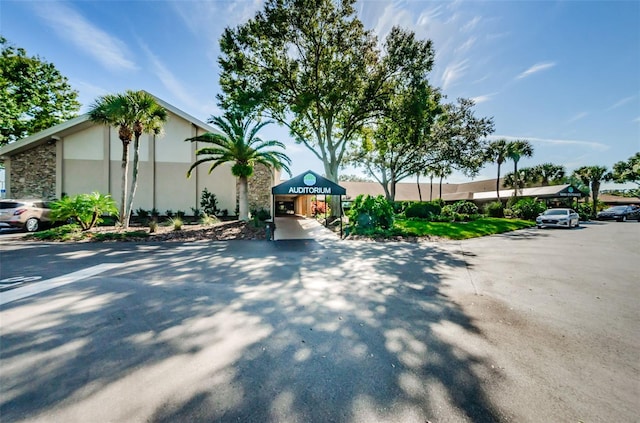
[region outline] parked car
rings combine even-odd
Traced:
[[[597,220],[615,220],[621,222],[628,220],[638,220],[640,223],[640,207],[628,206],[614,206],[606,209],[602,211],[597,214]]]
[[[562,208],[553,208],[545,211],[536,218],[536,224],[538,228],[549,227],[561,227],[570,228],[579,226],[579,214],[572,209]]]
[[[0,200],[0,226],[5,226],[21,228],[29,232],[35,232],[44,225],[50,223],[50,211],[49,202],[37,199],[15,200],[10,200]]]

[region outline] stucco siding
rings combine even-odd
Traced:
[[[164,135],[156,137],[156,145],[155,158],[156,162],[179,163],[192,163],[191,143],[183,140],[193,136],[193,125],[189,122],[175,115],[170,113],[167,121],[164,127]],[[200,130],[201,134],[204,131]]]
[[[199,207],[196,203],[196,182],[195,178],[187,179],[186,174],[187,166],[182,163],[156,163],[156,182],[155,186],[156,200],[156,207],[162,214],[168,209],[175,212],[179,210],[191,215],[191,207]]]
[[[73,160],[103,160],[104,156],[104,128],[101,126],[93,126],[81,131],[68,135],[64,139],[64,143],[63,158]]]
[[[62,192],[69,196],[85,193],[90,193],[96,191],[104,194],[108,192],[108,187],[103,175],[102,165],[102,161],[96,160],[80,160],[64,159],[63,164],[64,168]],[[65,153],[66,151],[66,143],[65,145]]]
[[[221,211],[226,209],[230,215],[234,215],[236,207],[236,179],[231,173],[231,164],[225,164],[217,168],[210,174],[208,174],[209,164],[206,163],[199,166],[197,170],[198,192],[197,190],[198,206],[200,209],[200,202],[201,194],[205,187],[209,190],[208,191],[215,194],[218,201],[218,207]]]

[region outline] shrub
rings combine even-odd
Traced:
[[[146,210],[142,208],[138,208],[135,212],[138,217],[142,220],[144,221],[145,220],[149,217],[149,211]]]
[[[586,203],[578,203],[576,211],[579,214],[580,220],[584,221],[588,221],[592,215],[592,204],[588,202],[584,202]]]
[[[179,218],[176,217],[171,219],[170,222],[173,227],[174,231],[178,231],[182,230],[183,222],[183,220]]]
[[[169,218],[175,217],[174,216],[175,214],[174,213],[171,209],[169,209],[165,211],[165,215]]]
[[[486,204],[484,207],[484,211],[487,216],[492,217],[500,218],[504,217],[504,207],[501,201],[496,201]]]
[[[175,217],[177,217],[181,219],[185,219],[184,218],[186,214],[184,211],[180,210],[176,211]]]
[[[102,222],[102,215],[118,215],[117,205],[110,195],[104,195],[97,192],[89,194],[80,194],[73,197],[65,197],[51,204],[51,219],[54,221],[74,221],[78,223],[83,231],[87,231],[97,224]]]
[[[191,208],[193,215],[194,218],[199,219],[203,214],[203,213],[200,209],[192,207]]]
[[[477,206],[473,202],[462,200],[457,202],[452,205],[454,212],[461,214],[465,214],[469,215],[478,214],[479,210]]]
[[[357,232],[367,229],[375,228],[390,229],[393,225],[393,219],[394,215],[392,205],[382,196],[373,197],[369,195],[359,195],[354,201],[349,212],[349,218]]]
[[[157,221],[153,220],[152,219],[149,223],[149,231],[150,233],[154,233],[157,231],[158,223]]]
[[[216,216],[211,216],[207,214],[205,214],[201,217],[200,222],[200,224],[204,226],[209,226],[213,225],[219,221]]]
[[[440,214],[442,210],[440,203],[434,202],[414,202],[407,206],[404,212],[406,217],[409,218],[414,217],[418,218],[429,219]]]
[[[256,219],[263,222],[271,218],[270,212],[264,209],[260,209],[256,211],[252,211],[252,216]]]
[[[150,210],[150,214],[152,218],[157,220],[159,218],[160,214],[160,212],[156,209],[158,208],[153,208]]]
[[[209,192],[207,188],[202,191],[200,205],[204,213],[205,214],[211,216],[215,216],[219,214],[220,210],[218,207],[218,201],[215,194]]]
[[[536,217],[546,209],[545,204],[536,200],[532,198],[520,198],[511,208],[512,212],[515,217],[527,220],[535,220]]]

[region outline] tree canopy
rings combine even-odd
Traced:
[[[0,36],[0,105],[0,146],[4,145],[46,129],[76,116],[81,104],[77,100],[78,92],[72,89],[67,80],[56,68],[53,64],[49,63],[37,56],[28,56],[24,49],[12,46],[5,38]]]
[[[638,184],[640,187],[640,151],[626,161],[620,161],[614,164],[613,169],[612,177],[615,182],[620,183],[630,182]]]

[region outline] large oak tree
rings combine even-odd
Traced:
[[[71,88],[66,77],[59,72],[54,65],[36,56],[28,56],[24,49],[12,46],[5,38],[0,36],[0,146],[4,145],[46,129],[76,116],[81,104],[77,100],[78,93]]]

